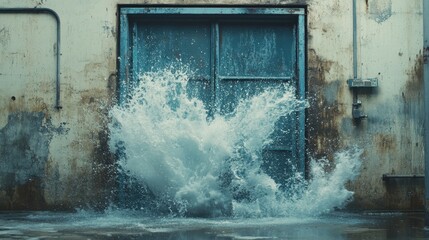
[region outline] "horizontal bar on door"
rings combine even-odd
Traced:
[[[285,81],[289,81],[293,79],[292,77],[256,77],[248,76],[250,77],[236,76],[230,76],[226,77],[220,76],[219,77],[220,80],[229,81],[233,81],[240,80],[238,81],[247,80],[268,80]]]
[[[292,151],[292,148],[289,146],[285,146],[276,145],[272,146],[268,146],[264,147],[263,151]]]
[[[136,14],[156,15],[165,14],[177,14],[200,15],[301,15],[305,14],[305,10],[302,8],[253,8],[249,7],[237,8],[231,8],[209,7],[202,8],[196,7],[180,7],[176,8],[172,7],[141,7],[143,8],[135,7],[125,7],[121,9],[121,14],[135,15]]]

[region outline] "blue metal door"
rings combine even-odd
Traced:
[[[132,48],[132,66],[133,82],[137,82],[139,74],[171,68],[186,66],[191,74],[187,87],[193,90],[188,92],[203,100],[208,111],[212,106],[211,102],[213,93],[211,87],[213,79],[212,75],[211,56],[211,27],[210,23],[206,23],[183,21],[172,21],[165,19],[161,21],[136,21],[133,26],[133,30],[132,37],[133,41]]]
[[[259,93],[267,87],[289,82],[296,86],[298,98],[304,99],[305,95],[304,76],[304,9],[268,8],[121,8],[120,70],[120,101],[124,101],[130,87],[139,80],[136,74],[164,69],[173,65],[179,61],[190,68],[192,75],[188,85],[199,98],[203,100],[209,113],[229,114],[233,112],[239,100]],[[295,169],[304,173],[304,112],[300,111],[295,116],[283,117],[276,124],[276,130],[273,136],[274,142],[264,150],[264,168],[279,184]]]
[[[240,99],[247,98],[259,93],[268,87],[274,87],[282,83],[289,82],[296,86],[296,75],[297,45],[295,23],[285,22],[272,22],[235,21],[219,23],[217,31],[220,38],[217,45],[218,56],[217,60],[218,70],[216,76],[216,100],[217,111],[226,114],[233,112]],[[273,143],[265,147],[263,154],[263,169],[278,183],[283,183],[298,167],[298,156],[297,141],[299,137],[297,126],[298,118],[291,116],[281,118],[276,124],[276,130],[272,135]]]

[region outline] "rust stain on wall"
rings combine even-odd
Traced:
[[[397,149],[397,144],[395,136],[386,134],[377,134],[375,135],[374,136],[374,141],[378,151],[379,152],[382,154],[385,154]]]
[[[416,59],[414,64],[408,72],[409,79],[407,81],[405,86],[405,90],[402,94],[404,102],[406,102],[410,100],[418,100],[422,98],[424,81],[423,80],[423,70],[424,64],[423,60],[423,56],[420,52],[420,54],[416,56]]]
[[[405,130],[402,137],[401,150],[403,152],[409,152],[409,160],[424,162],[423,161],[421,152],[423,152],[423,135],[424,113],[424,89],[423,68],[424,66],[422,53],[416,56],[416,60],[408,72],[408,79],[404,87],[402,94],[402,104],[403,106],[400,113],[404,122],[403,126]]]
[[[327,82],[324,75],[328,74],[334,62],[325,60],[317,55],[314,49],[310,49],[308,55],[308,97],[310,104],[307,116],[307,132],[308,152],[312,154],[310,157],[318,158],[326,157],[331,160],[335,152],[343,146],[340,137],[338,118],[344,115],[345,111],[344,107],[337,101],[343,94],[342,81],[337,81]]]
[[[399,99],[398,118],[401,123],[401,128],[399,133],[390,134],[382,133],[377,134],[373,137],[378,155],[390,163],[386,165],[386,172],[395,175],[421,174],[424,172],[423,163],[423,131],[424,109],[423,86],[423,57],[419,53],[407,72],[408,78],[404,86]],[[379,204],[372,206],[365,203],[369,200],[362,199],[363,209],[392,210],[420,210],[424,209],[424,180],[419,178],[390,178],[383,182],[384,192],[378,196],[370,197],[369,201],[375,201]]]

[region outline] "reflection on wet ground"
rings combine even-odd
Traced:
[[[138,212],[124,211],[110,211],[106,213],[99,213],[80,211],[76,213],[44,212],[0,212],[0,239],[227,239],[354,239],[429,239],[429,231],[424,231],[424,217],[422,213],[361,213],[357,214],[337,212],[317,217],[264,218],[260,219],[245,219],[227,218],[205,219],[162,217],[148,217]]]

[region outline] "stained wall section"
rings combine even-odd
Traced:
[[[92,206],[103,207],[115,199],[116,179],[114,172],[115,157],[107,147],[108,132],[107,128],[109,107],[116,101],[118,28],[118,4],[201,5],[304,6],[307,10],[307,94],[310,104],[307,114],[307,154],[309,159],[326,157],[332,161],[336,152],[356,145],[363,149],[361,174],[355,181],[348,184],[348,188],[355,191],[355,197],[348,207],[353,209],[402,210],[423,209],[423,180],[418,178],[382,180],[383,174],[398,175],[422,175],[424,171],[423,154],[423,82],[422,69],[423,23],[422,0],[357,0],[358,64],[358,78],[379,78],[379,86],[376,90],[359,92],[359,98],[368,117],[357,124],[351,119],[352,93],[345,81],[353,76],[352,1],[332,0],[224,0],[220,1],[192,0],[160,0],[156,1],[126,0],[58,0],[0,0],[0,8],[27,7],[50,8],[59,14],[61,22],[60,70],[61,102],[62,110],[55,109],[55,75],[56,31],[54,19],[50,15],[0,14],[0,167],[0,209],[59,209]]]

